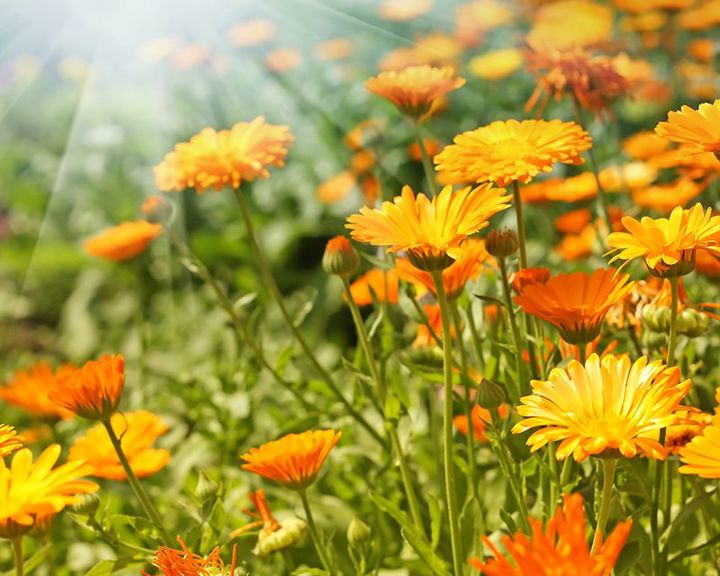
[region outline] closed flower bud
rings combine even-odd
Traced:
[[[307,527],[305,521],[295,517],[291,517],[280,522],[280,527],[271,532],[261,531],[256,545],[253,551],[254,554],[260,557],[264,557],[276,552],[292,547],[301,539]]]
[[[642,315],[642,319],[644,324],[650,331],[660,333],[667,333],[669,329],[671,313],[670,309],[667,307],[647,306],[643,308]]]
[[[173,212],[173,206],[165,197],[158,195],[153,195],[145,199],[142,205],[142,211],[150,222],[154,223],[165,224],[171,219]]]
[[[705,333],[709,326],[709,318],[704,314],[696,310],[689,308],[685,308],[679,315],[677,321],[677,328],[678,332],[691,338],[699,337]]]
[[[518,239],[515,232],[509,229],[505,229],[500,231],[495,230],[491,230],[488,234],[485,240],[485,246],[488,252],[492,255],[499,258],[505,258],[515,253],[519,246]]]
[[[324,269],[327,273],[339,276],[347,279],[357,271],[360,265],[360,259],[359,255],[348,239],[343,236],[337,236],[328,241],[323,257],[322,264]]]
[[[73,505],[72,509],[75,513],[86,516],[93,517],[98,509],[100,504],[100,500],[97,494],[85,494],[80,498],[78,502]]]
[[[208,478],[205,474],[201,473],[198,480],[195,491],[196,497],[202,502],[213,499],[217,496],[220,490],[220,485],[216,482]]]
[[[483,378],[478,387],[476,395],[476,400],[479,406],[491,411],[497,410],[505,401],[505,393],[501,386],[487,379]]]
[[[357,549],[365,549],[370,543],[372,539],[372,529],[365,523],[356,516],[354,516],[348,526],[347,533],[347,538],[350,545],[351,546]]]
[[[643,341],[646,347],[650,349],[658,349],[666,345],[667,334],[661,332],[645,331],[643,334]]]

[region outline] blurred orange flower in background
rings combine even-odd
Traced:
[[[549,4],[543,5],[535,14],[532,27],[526,38],[528,45],[535,49],[552,49],[561,50],[599,45],[610,40],[613,33],[613,12],[610,7],[588,0],[561,0]],[[569,16],[572,22],[569,26]]]
[[[267,69],[272,72],[279,73],[287,72],[293,70],[299,66],[302,60],[302,54],[297,48],[281,48],[267,53],[264,58],[264,63]]]
[[[472,58],[468,63],[468,69],[474,76],[491,81],[500,80],[508,77],[521,68],[523,64],[524,60],[523,52],[517,48],[507,48],[488,52]]]
[[[558,231],[563,234],[577,234],[583,231],[586,226],[592,221],[592,213],[586,208],[580,208],[582,209],[573,210],[565,213],[555,219],[555,226]]]
[[[432,9],[433,4],[433,0],[384,0],[378,8],[378,12],[383,19],[390,21],[409,21],[427,13]]]
[[[358,306],[365,306],[370,305],[377,301],[378,303],[386,302],[390,304],[397,304],[399,296],[399,285],[397,273],[394,269],[385,270],[378,268],[372,268],[364,274],[357,278],[350,286],[351,295],[353,299]]]
[[[632,198],[634,203],[638,206],[655,210],[661,212],[669,213],[677,206],[684,207],[693,199],[702,193],[703,187],[688,178],[681,178],[676,181],[666,184],[660,184],[639,189],[632,191]]]
[[[163,229],[162,225],[153,223],[143,220],[125,222],[107,229],[100,234],[87,240],[84,245],[85,251],[91,255],[112,261],[121,262],[134,258],[144,252],[153,240],[162,234]]]
[[[227,36],[228,41],[232,46],[239,47],[243,47],[254,46],[265,43],[275,37],[277,33],[277,25],[272,21],[265,19],[254,19],[238,23],[229,30]]]
[[[25,370],[16,372],[10,381],[0,389],[0,397],[6,402],[37,416],[45,418],[61,418],[66,419],[73,416],[73,412],[62,408],[49,398],[50,391],[57,386],[58,379],[74,371],[75,367],[69,364],[59,366],[54,372],[48,362],[40,362]]]
[[[487,439],[485,432],[487,424],[492,422],[492,416],[489,410],[483,408],[474,403],[471,413],[471,418],[473,437],[476,441],[486,441]],[[470,430],[468,423],[468,419],[466,415],[456,415],[453,420],[453,425],[462,435],[467,436]],[[498,413],[501,418],[507,418],[509,411],[507,404],[502,404],[498,409]]]

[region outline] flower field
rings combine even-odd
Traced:
[[[335,576],[707,576],[720,573],[720,311],[720,2],[716,0],[292,0],[104,5],[65,0],[39,9],[31,2],[8,6],[0,74],[0,575]]]

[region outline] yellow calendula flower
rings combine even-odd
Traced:
[[[715,154],[720,160],[720,98],[711,103],[702,103],[697,110],[687,106],[682,106],[680,111],[669,111],[667,122],[659,122],[655,130],[659,136],[667,140],[687,145],[683,149],[685,154],[698,154],[708,152]]]
[[[651,458],[664,459],[668,450],[658,441],[660,430],[676,422],[675,412],[691,386],[690,380],[681,380],[679,367],[666,367],[661,360],[650,362],[643,356],[633,363],[628,356],[605,355],[602,359],[593,353],[584,364],[572,359],[566,369],[556,368],[552,370],[547,381],[532,380],[532,394],[522,398],[517,412],[525,418],[513,427],[513,433],[521,433],[532,428],[538,428],[528,439],[527,444],[535,451],[551,442],[561,441],[556,453],[558,460],[563,460],[572,454],[576,461],[582,461],[593,455],[617,452],[628,458],[641,454]]]
[[[9,454],[21,448],[22,446],[22,437],[18,436],[13,426],[5,424],[0,424],[0,458],[3,458]]]
[[[702,434],[696,436],[680,450],[680,457],[683,464],[678,470],[684,474],[691,474],[710,479],[720,478],[720,414],[716,414],[712,419],[711,423],[702,430]]]

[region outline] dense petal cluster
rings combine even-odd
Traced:
[[[0,458],[3,458],[13,452],[21,448],[23,444],[22,441],[22,437],[18,436],[13,426],[5,424],[0,424]]]
[[[58,379],[74,371],[75,367],[68,364],[59,366],[54,372],[48,362],[39,362],[28,369],[16,372],[10,381],[0,389],[0,396],[4,401],[39,417],[54,419],[59,418],[66,419],[73,416],[72,412],[61,407],[55,402],[50,399],[49,394],[57,385]]]
[[[720,414],[716,414],[709,425],[704,427],[701,435],[697,435],[680,450],[680,457],[683,464],[679,469],[680,473],[691,474],[710,479],[720,478]]]
[[[159,570],[158,574],[165,576],[231,576],[235,574],[236,554],[236,548],[233,548],[232,564],[227,569],[220,555],[220,548],[216,547],[206,556],[194,553],[186,545],[178,535],[177,539],[181,549],[175,549],[164,546],[159,548],[155,553],[153,560],[153,566]]]
[[[720,98],[711,103],[702,103],[697,110],[687,106],[682,106],[680,111],[672,111],[668,113],[668,120],[657,125],[656,132],[659,136],[668,140],[686,145],[683,153],[690,154],[698,154],[710,152],[720,159]]]

